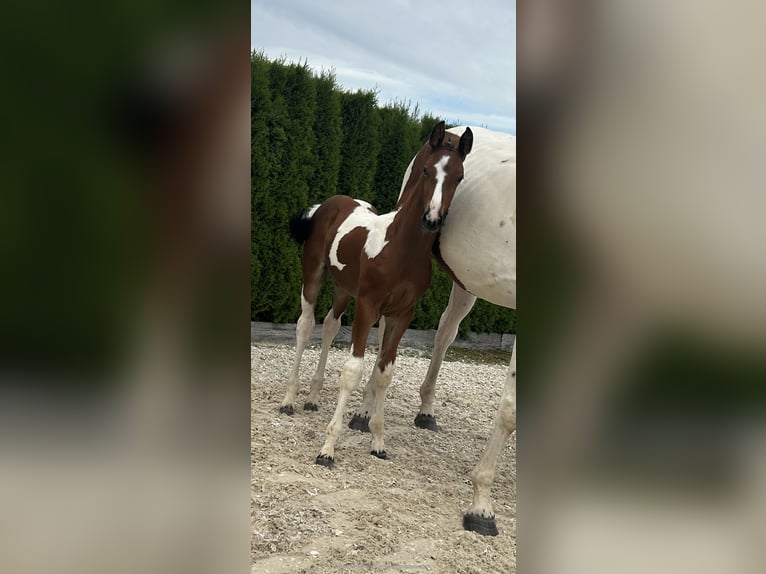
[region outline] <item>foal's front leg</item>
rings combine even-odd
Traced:
[[[362,404],[352,417],[349,423],[349,428],[363,432],[370,432],[369,423],[371,414],[373,410],[375,378],[375,371],[373,371],[364,389]],[[378,333],[378,353],[376,361],[376,365],[380,362],[383,345],[383,339],[385,332],[385,317],[381,316],[379,320]]]
[[[372,454],[382,459],[388,458],[384,446],[384,407],[386,391],[391,382],[398,345],[404,333],[411,322],[414,311],[414,307],[396,316],[389,316],[386,321],[386,328],[382,342],[378,361],[373,372],[373,406],[369,426],[372,433]]]
[[[343,417],[349,396],[358,385],[362,377],[364,366],[363,358],[369,332],[377,317],[375,310],[371,307],[358,300],[352,330],[352,337],[351,356],[345,363],[340,379],[340,389],[338,403],[334,414],[326,430],[326,440],[316,459],[316,464],[331,467],[334,461],[334,451],[335,445],[343,430]]]

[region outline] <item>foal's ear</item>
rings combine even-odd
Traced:
[[[436,124],[432,130],[429,140],[429,142],[432,148],[436,148],[440,146],[443,142],[445,135],[445,121],[441,121],[437,124]]]
[[[461,137],[459,142],[458,151],[463,159],[469,154],[472,148],[473,142],[473,135],[471,130],[468,126],[465,131]]]

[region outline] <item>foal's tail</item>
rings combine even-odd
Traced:
[[[306,210],[293,216],[289,222],[289,226],[290,234],[294,240],[301,244],[306,241],[311,231],[313,222],[312,217],[319,205],[317,204]]]

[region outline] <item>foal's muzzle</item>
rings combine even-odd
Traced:
[[[422,219],[422,226],[426,231],[431,232],[435,232],[439,231],[442,225],[443,219],[440,215],[435,221],[430,219],[427,212]]]

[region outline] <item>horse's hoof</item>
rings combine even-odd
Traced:
[[[306,402],[303,407],[304,410],[309,411],[318,411],[318,407],[315,403],[307,402]]]
[[[433,431],[438,431],[438,427],[435,416],[429,414],[419,413],[415,418],[414,423],[416,427]]]
[[[466,513],[463,517],[463,527],[465,530],[472,531],[485,536],[498,536],[498,531],[494,516],[488,518],[478,514]]]
[[[333,457],[320,454],[316,458],[315,464],[323,466],[330,468],[334,465],[334,461]]]
[[[370,416],[363,416],[358,414],[354,414],[348,425],[349,428],[363,432],[370,432],[369,426]]]
[[[291,416],[294,414],[294,410],[292,406],[288,405],[284,406],[281,406],[279,410],[280,413],[285,414],[289,416]]]
[[[370,453],[380,459],[387,459],[387,455],[385,450],[381,451],[377,451],[373,450]]]

